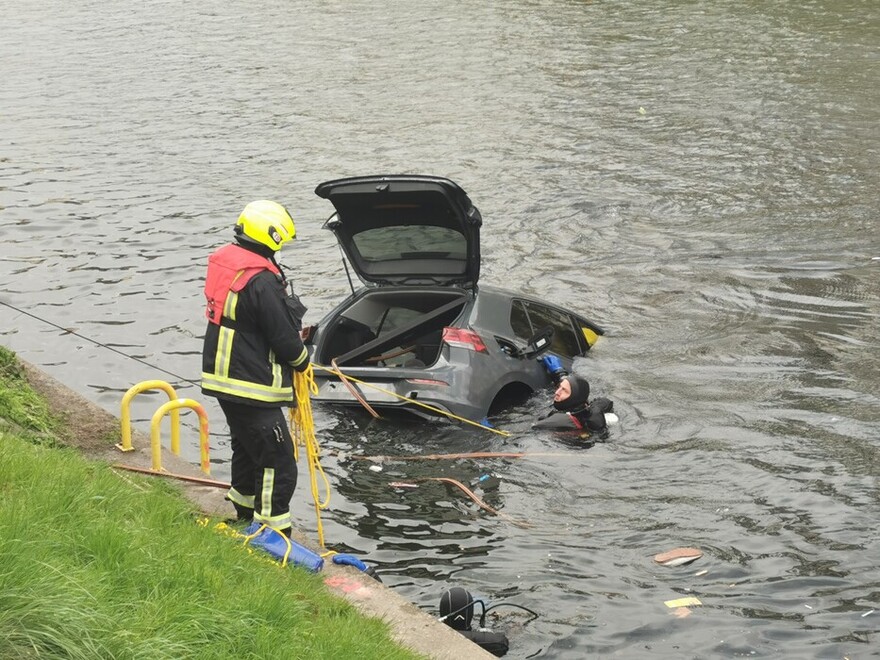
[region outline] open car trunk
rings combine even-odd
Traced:
[[[470,295],[463,290],[417,290],[383,290],[369,291],[323,328],[322,353],[312,358],[320,364],[330,364],[335,357],[337,366],[362,367],[374,366],[418,368],[432,366],[439,357],[443,330],[460,315]]]

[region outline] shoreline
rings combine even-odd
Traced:
[[[395,640],[412,651],[437,660],[458,660],[464,657],[478,659],[495,657],[382,584],[354,568],[326,562],[322,573],[327,590],[353,604],[364,616],[382,619],[387,623]],[[30,387],[47,401],[53,413],[61,419],[64,430],[61,439],[64,444],[76,448],[88,459],[150,470],[152,463],[150,439],[136,429],[132,430],[132,445],[135,451],[123,452],[114,447],[121,437],[121,419],[86,399],[49,375],[38,367],[16,356],[23,367]],[[222,517],[232,515],[232,509],[224,498],[224,491],[215,486],[175,479],[181,494],[206,515]],[[199,469],[162,447],[162,466],[169,472],[196,478],[205,477]],[[314,551],[317,545],[294,527],[294,539]]]

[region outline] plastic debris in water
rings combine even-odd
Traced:
[[[653,559],[657,563],[668,567],[672,567],[690,563],[702,557],[702,551],[695,548],[678,548],[655,555]]]
[[[380,465],[372,465],[367,468],[371,471],[376,472],[382,472],[383,470],[382,466]]]
[[[475,487],[479,487],[485,491],[499,488],[500,480],[495,474],[487,473],[482,475],[474,482],[471,485]]]
[[[668,608],[675,609],[683,607],[695,606],[702,605],[701,601],[695,597],[686,597],[665,601],[664,603]]]

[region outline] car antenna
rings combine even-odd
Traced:
[[[339,247],[343,265],[348,281],[352,294],[354,294],[355,290],[353,284],[350,274],[346,259],[341,247]]]

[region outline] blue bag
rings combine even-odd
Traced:
[[[279,531],[254,521],[244,531],[246,538],[245,543],[263,550],[268,553],[283,564],[291,563],[305,568],[313,572],[320,572],[323,568],[324,561],[321,556],[291,539]]]

